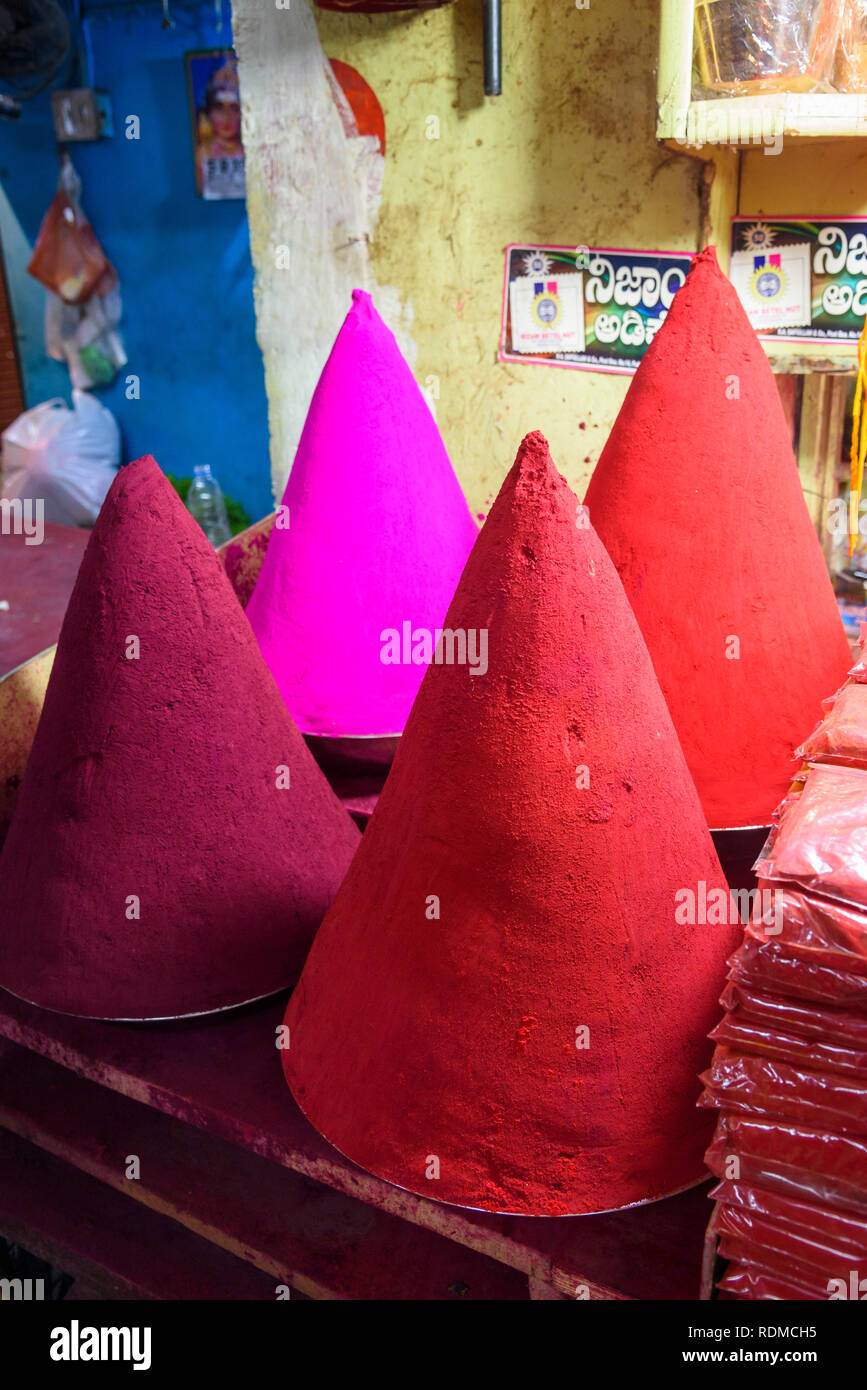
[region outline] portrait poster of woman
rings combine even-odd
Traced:
[[[186,55],[188,83],[192,115],[196,186],[199,194],[209,200],[245,198],[244,156],[241,135],[241,111],[236,57],[231,49],[193,51]]]

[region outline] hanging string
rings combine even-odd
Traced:
[[[867,412],[862,413],[867,385],[867,317],[858,342],[858,366],[853,411],[853,422],[850,454],[851,486],[849,504],[849,556],[853,556],[859,537],[860,506],[865,462],[867,456]]]

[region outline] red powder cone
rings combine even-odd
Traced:
[[[307,735],[343,739],[400,735],[426,668],[405,651],[401,660],[383,659],[384,633],[440,626],[477,532],[432,415],[392,335],[378,315],[368,294],[357,290],[317,386],[256,586],[246,610],[266,661],[299,728]]]
[[[617,568],[647,644],[711,828],[766,824],[792,778],[794,750],[812,729],[822,699],[842,682],[851,660],[822,553],[804,501],[789,433],[768,360],[729,280],[721,273],[712,247],[699,255],[631,384],[584,499],[594,526]]]
[[[542,435],[527,437],[472,552],[448,614],[448,629],[487,633],[488,665],[433,664],[426,675],[379,804],[341,890],[321,927],[287,1012],[291,1046],[282,1055],[289,1086],[312,1123],[341,1151],[377,1175],[426,1197],[482,1209],[538,1215],[594,1212],[658,1198],[699,1180],[710,1130],[696,1107],[727,956],[741,937],[737,927],[676,924],[677,892],[728,896],[696,794],[641,636],[613,567],[593,531],[577,524],[578,501],[554,468]]]
[[[153,460],[146,457],[120,471],[106,498],[84,556],[65,618],[40,722],[0,865],[0,985],[30,1002],[63,1012],[111,1019],[173,1017],[227,1008],[276,991],[296,980],[313,935],[352,857],[359,835],[316,767],[266,670],[242,610],[212,549]]]

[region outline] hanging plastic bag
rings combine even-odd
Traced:
[[[68,525],[93,525],[120,461],[120,433],[114,415],[86,392],[75,389],[72,410],[60,399],[51,400],[23,413],[2,434],[3,487],[0,496],[5,499],[44,500],[44,521]]]
[[[116,272],[103,251],[80,205],[81,183],[69,157],[63,156],[57,190],[43,220],[27,272],[68,304],[81,304],[95,292],[105,295],[117,282]]]
[[[105,296],[93,295],[82,305],[69,305],[49,291],[46,297],[45,324],[46,352],[54,360],[66,362],[73,386],[84,390],[108,384],[127,360],[122,340],[117,330],[122,312],[120,289],[116,286]]]

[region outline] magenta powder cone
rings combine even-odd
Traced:
[[[426,667],[411,660],[411,641],[400,641],[405,660],[382,661],[386,632],[431,632],[441,626],[477,531],[431,413],[393,337],[377,313],[368,294],[355,289],[352,304],[316,388],[258,582],[246,610],[263,655],[295,721],[304,733],[337,737],[383,736],[401,733]]]
[[[64,621],[45,703],[0,865],[0,986],[33,1003],[58,1011],[109,1019],[174,1017],[223,1009],[275,992],[296,980],[312,939],[358,845],[359,833],[320,773],[262,661],[246,619],[214,552],[153,459],[147,457],[120,470],[106,498],[87,547]]]

